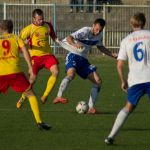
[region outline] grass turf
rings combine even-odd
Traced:
[[[99,58],[90,58],[90,62],[98,67],[98,71],[102,77],[103,85],[96,104],[96,107],[99,113],[95,115],[80,115],[75,112],[75,108],[78,101],[84,100],[88,100],[92,83],[87,80],[83,80],[77,76],[72,82],[67,90],[63,95],[69,99],[69,103],[65,105],[59,104],[55,106],[52,102],[57,93],[60,82],[65,75],[64,68],[64,59],[60,57],[60,75],[55,87],[48,99],[47,103],[43,105],[39,102],[42,117],[45,122],[49,123],[54,127],[49,131],[39,131],[36,125],[28,102],[25,103],[21,110],[17,110],[15,105],[20,94],[15,93],[10,89],[8,95],[0,94],[0,149],[5,150],[101,150],[122,150],[126,149],[131,150],[145,150],[149,149],[150,145],[149,141],[150,137],[150,118],[149,120],[150,112],[150,107],[146,96],[141,99],[140,104],[134,112],[129,118],[117,137],[114,146],[109,146],[105,145],[104,140],[111,128],[117,114],[124,104],[125,104],[126,96],[121,90],[116,69],[116,61],[107,57],[101,57]],[[40,97],[44,90],[49,74],[48,70],[42,70],[39,74],[36,82],[34,86],[35,93]],[[23,68],[26,69],[25,63],[22,63]]]

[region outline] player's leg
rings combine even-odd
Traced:
[[[110,133],[106,139],[105,138],[105,143],[107,144],[111,144],[109,145],[113,144],[114,139],[119,131],[120,129],[123,125],[127,119],[129,115],[133,110],[135,108],[134,104],[133,106],[130,102],[127,102],[124,108],[120,110],[120,111],[117,116],[112,129]]]
[[[23,105],[24,103],[27,99],[24,93],[22,93],[21,97],[19,99],[16,104],[16,106],[19,110]],[[33,81],[29,81],[32,86],[34,82]]]
[[[42,58],[44,65],[44,67],[50,71],[52,73],[47,82],[47,85],[43,95],[42,94],[41,100],[43,104],[45,103],[49,94],[52,90],[55,84],[59,73],[58,62],[57,58],[53,55],[45,55],[47,56],[42,56],[41,60]]]
[[[53,102],[55,103],[53,104],[62,103],[64,104],[68,102],[68,101],[67,99],[62,97],[63,94],[69,85],[71,81],[72,81],[76,73],[77,57],[75,54],[71,53],[68,55],[67,54],[66,60],[66,64],[65,62],[66,66],[66,69],[67,75],[62,81],[59,87],[58,94],[57,92],[57,97],[55,98]]]
[[[145,88],[145,82],[144,84],[140,84],[136,85],[133,86],[128,89],[128,101],[125,106],[118,114],[115,121],[112,129],[110,133],[106,139],[105,138],[105,143],[108,144],[113,144],[114,139],[119,131],[120,129],[123,125],[127,119],[129,115],[134,109],[137,105],[140,99],[145,93],[146,89]]]
[[[24,94],[29,100],[30,105],[34,115],[35,119],[37,123],[41,123],[42,122],[41,119],[38,105],[37,99],[35,95],[33,94],[32,90],[31,90],[24,92]]]
[[[45,103],[49,94],[52,90],[56,82],[59,72],[58,65],[53,65],[50,69],[51,73],[52,73],[47,82],[47,85],[43,95],[41,98],[42,103]]]
[[[36,77],[41,67],[39,64],[39,62],[38,57],[34,57],[36,56],[32,57],[32,64],[34,75],[35,73]],[[24,93],[22,93],[21,97],[19,99],[16,104],[16,106],[19,110],[21,108],[24,103],[26,99],[26,97]],[[33,81],[29,81],[31,85],[33,85],[35,81],[34,79]]]
[[[43,129],[48,130],[52,127],[47,124],[42,122],[42,120],[40,114],[38,103],[37,99],[32,90],[27,90],[29,91],[24,92],[25,96],[29,99],[29,104],[30,102],[31,109],[33,113],[37,124],[39,128],[39,129]]]
[[[102,81],[98,73],[97,72],[94,72],[90,73],[88,77],[91,82],[92,80],[93,85],[91,91],[88,104],[89,106],[89,108],[88,113],[93,114],[97,113],[96,112],[96,109],[94,108],[95,102],[96,104],[97,97],[100,91],[101,87]]]
[[[22,93],[21,97],[19,99],[16,104],[16,106],[19,110],[21,108],[23,104],[26,99],[26,97],[24,93]]]
[[[54,100],[54,104],[60,103],[64,103],[64,104],[68,102],[69,101],[65,98],[62,98],[62,96],[65,91],[69,85],[70,83],[73,79],[75,75],[76,71],[76,69],[74,68],[69,68],[67,71],[67,75],[62,81],[59,87],[58,93],[56,98]]]
[[[47,130],[50,129],[50,126],[42,122],[40,115],[37,99],[32,90],[31,89],[31,85],[28,80],[23,73],[16,73],[18,74],[13,74],[11,77],[11,79],[9,83],[10,87],[16,92],[20,92],[25,94],[25,96],[29,99],[30,105],[34,115],[36,122],[37,123],[39,128],[41,129],[42,128]]]

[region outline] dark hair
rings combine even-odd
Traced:
[[[139,27],[144,28],[146,21],[146,19],[144,13],[139,12],[135,13],[131,18],[130,21],[131,25],[135,28]]]
[[[8,33],[12,33],[13,29],[13,24],[12,20],[2,20],[0,23],[0,27],[3,31],[7,31]]]
[[[94,23],[95,24],[100,24],[100,26],[104,27],[106,23],[104,19],[99,18],[95,20]]]
[[[36,14],[37,15],[42,16],[43,15],[43,11],[40,9],[34,9],[32,13],[32,17],[34,18]]]

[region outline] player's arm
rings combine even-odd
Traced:
[[[117,59],[117,55],[118,57],[117,53],[114,53],[110,51],[105,47],[103,46],[99,46],[98,44],[97,48],[103,53],[115,59]]]
[[[31,26],[27,26],[27,27],[23,29],[20,33],[19,37],[26,43],[24,44],[28,44],[28,41],[30,37],[31,31]]]
[[[22,52],[26,62],[28,66],[28,71],[30,75],[30,76],[29,80],[31,84],[35,81],[35,76],[33,72],[32,65],[29,52],[28,51],[26,47],[24,46],[22,47],[21,48]]]
[[[82,47],[82,46],[79,42],[75,43],[74,37],[70,35],[67,37],[66,36],[66,41],[71,45],[79,49],[83,48]]]
[[[123,67],[124,69],[124,60],[119,59],[117,62],[117,69],[118,73],[121,83],[121,89],[126,92],[127,92],[128,87],[127,80],[125,78],[124,71]]]
[[[86,36],[89,32],[88,28],[86,27],[84,27],[80,29],[68,36],[66,39],[68,43],[78,49],[82,49],[83,47],[81,43],[77,40],[76,42],[75,39],[84,39],[85,38],[85,34]]]
[[[47,24],[49,24],[50,32],[50,36],[54,42],[57,42],[58,39],[53,27],[54,26],[50,23]]]
[[[70,45],[75,46],[76,42],[75,44],[73,36],[69,35],[70,36],[66,37],[66,40]]]

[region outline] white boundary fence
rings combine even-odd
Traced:
[[[139,11],[145,13],[147,20],[146,29],[150,29],[150,20],[149,22],[150,14],[150,6],[129,5],[96,5],[94,6],[98,8],[99,13],[93,13],[92,10],[94,10],[92,5],[84,5],[84,11],[82,14],[78,9],[79,12],[70,13],[70,6],[68,5],[45,4],[44,4],[17,4],[3,3],[5,4],[0,4],[0,17],[3,19],[12,19],[14,23],[14,33],[19,34],[21,29],[25,27],[27,25],[31,23],[32,19],[32,11],[36,8],[41,8],[44,12],[45,20],[53,22],[54,28],[59,38],[63,38],[65,37],[76,30],[84,26],[91,26],[93,22],[96,18],[104,18],[106,21],[106,26],[103,33],[104,34],[103,41],[105,46],[115,51],[117,51],[119,47],[120,43],[120,42],[126,35],[130,33],[131,30],[129,24],[129,20],[130,16]],[[55,46],[52,41],[50,41],[54,49],[54,53],[57,54],[62,54],[66,53],[66,51],[62,51],[60,48]],[[93,54],[99,54],[99,50],[95,49],[90,53]],[[73,5],[74,9],[79,8],[80,10],[80,7],[80,6]],[[86,9],[89,8],[89,10]]]

